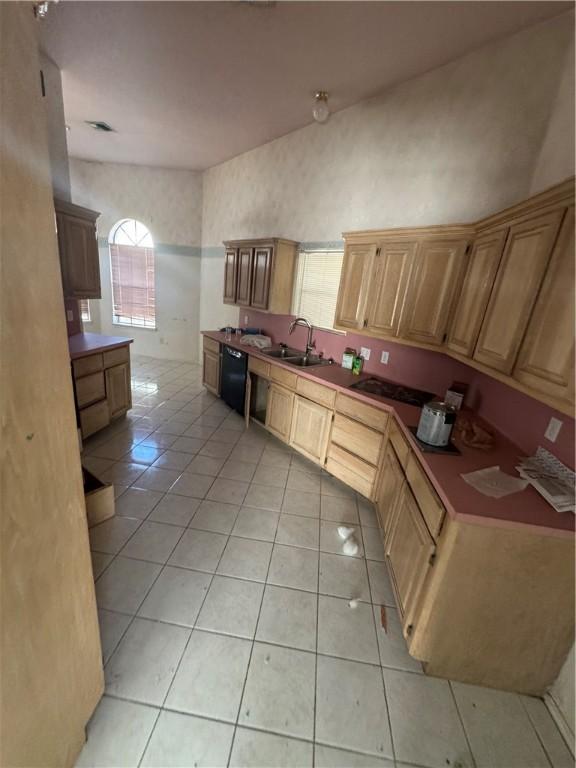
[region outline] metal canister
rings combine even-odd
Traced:
[[[454,407],[444,402],[434,401],[424,405],[422,411],[417,431],[417,437],[424,443],[438,447],[442,447],[449,444],[451,433],[456,420],[457,411]]]

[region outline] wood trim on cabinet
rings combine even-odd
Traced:
[[[370,427],[372,429],[384,433],[390,416],[387,412],[369,405],[338,392],[336,395],[335,408],[336,411],[345,415]]]

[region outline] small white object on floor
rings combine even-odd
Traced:
[[[339,535],[341,539],[346,540],[354,534],[355,530],[354,528],[343,526],[339,526],[337,530]]]
[[[359,599],[358,598],[354,598],[350,600],[348,604],[351,609],[356,609],[359,603]]]
[[[350,536],[343,544],[343,553],[349,556],[353,556],[357,554],[359,550],[359,546],[354,536]]]

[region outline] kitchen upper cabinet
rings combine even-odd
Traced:
[[[504,227],[480,235],[473,244],[462,288],[459,296],[447,341],[447,346],[454,351],[465,356],[471,356],[475,346],[506,240],[508,228]]]
[[[224,302],[277,314],[290,314],[298,245],[296,242],[278,238],[264,240],[225,241],[226,253],[224,288]]]
[[[238,260],[238,253],[236,249],[226,249],[224,271],[224,283],[223,302],[229,304],[236,304]]]
[[[108,403],[110,418],[112,420],[123,414],[131,408],[131,392],[130,369],[129,363],[122,363],[122,364],[109,368],[105,371],[106,383],[106,395]]]
[[[214,394],[218,396],[220,393],[220,347],[219,343],[205,336],[203,338],[203,383],[206,388]]]
[[[524,338],[513,374],[516,380],[548,396],[574,403],[574,344],[575,310],[574,284],[575,280],[574,257],[575,250],[574,227],[574,207],[572,206],[565,214],[559,235]]]
[[[325,407],[295,394],[294,399],[290,437],[290,444],[314,462],[321,464],[325,461],[333,412]]]
[[[550,213],[534,217],[511,226],[479,335],[474,354],[474,360],[505,374],[511,373],[539,290],[542,283],[565,210],[557,210]]]
[[[430,534],[423,519],[416,501],[408,485],[404,483],[399,494],[398,500],[385,550],[385,555],[403,623],[404,634],[408,637],[412,632],[412,623],[415,610],[433,560],[435,549],[435,543]]]
[[[334,325],[338,328],[355,329],[365,327],[365,311],[371,279],[372,267],[377,249],[376,244],[363,245],[347,244],[343,261]]]
[[[268,304],[272,269],[273,247],[255,247],[253,255],[252,277],[251,296],[250,305],[256,309],[265,310],[268,308]]]
[[[465,256],[468,243],[466,239],[447,239],[431,237],[422,239],[419,245],[409,280],[404,310],[402,314],[400,336],[410,340],[427,344],[440,345],[444,342],[449,320],[454,296],[459,288],[465,264]]]
[[[400,493],[405,481],[403,470],[392,444],[389,442],[386,446],[383,457],[382,462],[379,486],[376,499],[376,505],[379,518],[385,541],[387,541]]]
[[[408,242],[397,242],[391,241],[382,243],[376,252],[374,259],[367,305],[366,329],[381,336],[397,336],[399,328],[402,310],[410,271],[418,245],[416,241]]]
[[[68,298],[87,299],[101,299],[99,259],[96,229],[96,223],[99,213],[81,207],[68,202],[55,199],[54,203],[55,207],[59,252],[64,296]]]
[[[251,248],[239,248],[237,252],[238,254],[238,269],[236,304],[243,306],[250,306],[251,302],[251,295],[253,283],[253,252]]]
[[[266,428],[286,443],[290,437],[293,412],[294,394],[285,388],[275,384],[271,384],[268,391],[268,397],[266,411]]]

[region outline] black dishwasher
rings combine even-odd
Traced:
[[[221,398],[232,408],[242,415],[244,415],[244,407],[247,371],[247,354],[224,345],[222,360],[221,385]]]

